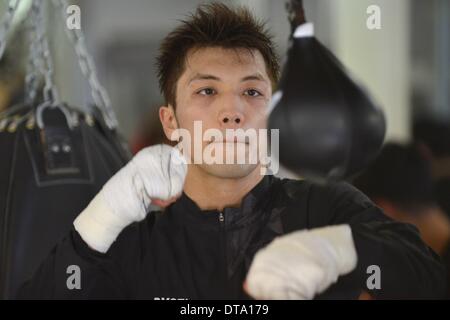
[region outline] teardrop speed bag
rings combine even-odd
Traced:
[[[333,181],[348,178],[363,169],[378,153],[383,143],[385,132],[385,119],[381,110],[376,107],[365,91],[350,78],[337,58],[313,36],[313,27],[311,23],[303,23],[294,32],[279,85],[279,90],[274,95],[273,108],[269,118],[269,129],[279,129],[279,162],[301,176],[320,182]]]

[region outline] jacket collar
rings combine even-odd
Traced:
[[[255,218],[259,210],[255,210],[257,206],[261,203],[264,198],[267,198],[267,194],[275,178],[270,175],[266,175],[250,192],[245,195],[239,208],[227,207],[222,211],[224,218],[224,223],[226,228],[249,223]],[[181,196],[170,208],[177,214],[179,213],[187,218],[186,222],[194,222],[215,223],[216,226],[219,221],[220,212],[217,210],[201,210],[193,200],[183,192]]]

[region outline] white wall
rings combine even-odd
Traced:
[[[409,0],[335,0],[330,3],[330,9],[333,14],[331,33],[334,34],[334,52],[354,75],[358,79],[367,87],[375,99],[384,110],[387,118],[387,140],[408,140],[410,136],[410,65],[409,55],[410,43]],[[366,12],[367,7],[373,4],[378,5],[381,10],[381,20],[382,26],[381,30],[369,30],[366,26],[366,20],[368,16]]]
[[[315,23],[316,37],[336,54],[356,80],[366,87],[371,95],[384,111],[387,119],[387,140],[408,140],[410,136],[410,67],[410,21],[409,0],[304,0],[307,19]],[[255,0],[234,0],[235,3],[248,5],[255,14],[269,20],[269,25],[273,31],[281,54],[286,51],[287,37],[289,33],[289,27],[284,6],[285,1]],[[378,5],[381,10],[382,30],[369,30],[366,26],[366,21],[368,17],[366,10],[369,5]]]
[[[410,80],[409,41],[410,37],[409,0],[305,0],[307,18],[316,24],[316,36],[334,52],[349,70],[369,91],[377,102],[384,110],[387,117],[387,140],[407,140],[409,136],[410,108]],[[196,5],[206,1],[192,0],[177,1],[167,0],[132,0],[128,1],[116,0],[80,0],[83,27],[87,35],[89,49],[95,53],[104,45],[118,37],[146,37],[158,41],[177,24],[177,20],[195,9]],[[285,53],[287,46],[287,39],[290,31],[285,12],[285,1],[263,0],[229,0],[224,2],[248,5],[257,16],[266,20],[274,36],[281,55]],[[73,84],[63,89],[71,98],[80,101],[80,95],[85,100],[89,98],[89,93],[85,88],[85,84],[80,84],[80,73],[67,71],[65,82]],[[366,8],[372,4],[379,5],[381,9],[382,29],[373,31],[366,29]],[[63,49],[59,55],[69,71],[74,65],[70,49]]]

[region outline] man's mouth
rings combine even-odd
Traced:
[[[208,143],[208,144],[215,143],[240,143],[247,144],[247,146],[250,142],[250,138],[247,136],[243,137],[234,137],[230,139],[224,138],[226,139],[220,139],[213,137]]]

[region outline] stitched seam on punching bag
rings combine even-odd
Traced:
[[[6,299],[7,291],[8,278],[7,276],[8,272],[7,268],[9,259],[7,259],[10,250],[8,250],[8,229],[10,210],[11,195],[13,186],[15,170],[16,170],[17,149],[20,134],[24,132],[18,131],[14,142],[12,160],[11,164],[12,164],[10,173],[9,177],[8,186],[6,197],[5,213],[4,217],[3,226],[3,236],[2,243],[3,261],[0,261],[2,265],[0,269],[2,271],[0,284],[3,284],[3,292],[1,293]]]
[[[311,224],[310,217],[310,201],[312,189],[312,185],[311,183],[308,187],[308,189],[306,195],[306,225],[308,229],[311,228],[310,222]]]
[[[115,174],[120,168],[124,166],[123,162],[117,154],[118,153],[116,149],[110,145],[111,141],[110,141],[105,137],[107,136],[99,136],[96,134],[92,135],[93,139],[89,140],[89,142],[92,146],[95,149],[95,145],[93,140],[95,139],[97,143],[101,144],[108,152],[111,157],[116,157],[120,159],[114,159],[121,163],[118,167],[117,169],[112,169],[111,171],[111,166],[106,162],[104,157],[102,153],[100,157],[99,157],[103,164],[105,169],[109,171],[108,172],[111,176]],[[102,138],[103,137],[106,141],[106,142],[100,138]],[[126,163],[128,162],[127,160]]]

